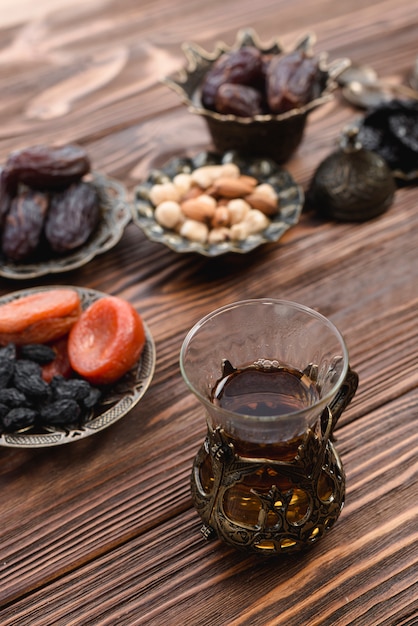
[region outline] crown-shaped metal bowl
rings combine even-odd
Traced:
[[[163,79],[163,83],[178,93],[183,102],[187,105],[190,112],[203,116],[207,124],[215,149],[222,153],[233,149],[244,155],[265,157],[273,159],[280,164],[286,162],[297,149],[302,140],[308,114],[320,106],[332,100],[334,92],[338,86],[336,79],[350,64],[350,60],[344,58],[328,63],[328,54],[325,52],[318,55],[318,77],[315,91],[318,95],[303,106],[278,114],[263,114],[250,117],[240,117],[230,114],[224,115],[204,107],[201,100],[201,88],[204,77],[220,56],[226,52],[238,50],[245,46],[253,46],[266,55],[279,55],[285,52],[279,41],[275,40],[265,46],[260,42],[256,33],[250,28],[238,32],[235,44],[231,48],[224,43],[218,42],[213,52],[208,53],[196,44],[184,43],[182,49],[188,61],[187,67]],[[312,33],[305,36],[294,46],[293,50],[302,50],[311,56],[316,38]]]

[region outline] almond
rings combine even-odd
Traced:
[[[266,195],[258,194],[256,190],[255,192],[245,196],[245,200],[250,204],[253,209],[257,209],[266,215],[270,217],[277,214],[278,210],[278,202],[266,197]]]
[[[181,209],[184,215],[188,218],[196,221],[205,222],[212,219],[214,217],[216,209],[216,201],[205,194],[202,195],[194,199],[187,200],[181,203]],[[207,198],[212,199],[214,203],[208,202]]]
[[[221,177],[215,180],[211,188],[215,196],[221,196],[229,198],[236,198],[245,196],[251,193],[255,186],[247,177],[240,176],[239,178]]]

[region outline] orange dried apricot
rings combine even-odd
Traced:
[[[81,303],[79,294],[76,290],[69,288],[52,288],[15,299],[0,306],[0,344],[14,343],[20,345],[31,343],[47,343],[67,334],[80,315],[81,311]]]
[[[115,296],[106,296],[91,304],[81,315],[70,331],[68,343],[68,355],[72,369],[91,383],[95,385],[109,384],[117,380],[131,368],[139,358],[145,344],[145,332],[141,317],[134,307],[127,301]]]

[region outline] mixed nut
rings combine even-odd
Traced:
[[[259,233],[268,227],[272,218],[279,212],[279,197],[273,186],[267,182],[260,183],[255,177],[243,174],[235,163],[228,162],[222,164],[204,165],[195,169],[189,173],[183,172],[174,176],[171,181],[154,184],[149,190],[149,200],[153,206],[155,219],[162,227],[175,231],[189,240],[203,244],[216,244],[227,240],[241,241],[253,234]]]

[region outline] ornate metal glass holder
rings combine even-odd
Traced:
[[[341,408],[333,411],[326,407],[315,428],[307,431],[293,459],[287,462],[268,458],[248,458],[236,453],[235,448],[221,428],[212,429],[208,425],[208,434],[195,459],[191,479],[192,498],[196,509],[204,523],[200,531],[207,540],[217,536],[237,548],[270,556],[275,554],[301,551],[313,544],[337,521],[345,501],[345,475],[340,458],[331,440],[334,426],[340,413],[346,405],[341,403]],[[244,508],[253,506],[253,513],[249,515],[247,524],[235,520],[230,502],[236,498],[243,498]],[[351,370],[347,382],[345,399],[349,402],[357,387],[357,374]],[[264,475],[271,484],[269,488],[259,489],[255,486]]]
[[[206,539],[219,538],[238,549],[267,556],[274,556],[306,550],[331,529],[339,517],[345,498],[345,476],[342,464],[333,443],[333,431],[340,416],[355,394],[359,377],[348,365],[348,356],[338,332],[327,319],[305,307],[284,301],[252,300],[225,307],[206,317],[191,330],[183,345],[180,361],[184,378],[206,409],[208,430],[207,435],[195,458],[191,476],[191,488],[194,505],[203,522],[202,533]],[[204,389],[213,389],[216,356],[225,348],[216,347],[217,331],[224,337],[225,327],[230,329],[228,344],[236,360],[239,353],[245,353],[246,363],[254,351],[265,350],[264,344],[271,346],[271,336],[267,328],[267,317],[271,317],[273,325],[285,326],[295,359],[297,354],[310,352],[306,344],[308,337],[315,346],[319,326],[326,325],[322,345],[312,350],[319,361],[315,364],[309,363],[300,373],[324,391],[319,402],[303,411],[268,418],[231,414],[215,405],[211,395],[203,396]],[[286,344],[282,329],[277,328],[280,345]],[[248,332],[248,341],[238,342],[237,337]],[[301,322],[305,315],[309,319],[304,332]],[[338,339],[334,346],[331,341],[331,333]],[[204,371],[196,366],[200,359]],[[208,342],[212,334],[213,340],[211,349]],[[255,336],[254,328],[258,323],[259,329]],[[339,357],[337,344],[343,351]],[[314,327],[308,322],[314,317]],[[249,324],[242,324],[248,316]]]

